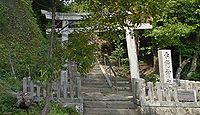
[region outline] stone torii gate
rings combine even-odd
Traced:
[[[136,49],[136,44],[134,34],[134,30],[145,29],[152,29],[152,25],[151,25],[148,23],[142,23],[137,25],[136,25],[133,27],[125,27],[126,33],[126,38],[128,53],[129,62],[130,66],[131,79],[134,78],[139,78],[139,69],[137,53]],[[67,41],[68,39],[68,35],[73,32],[73,31],[79,29],[77,28],[69,28],[65,26],[70,23],[68,22],[71,21],[79,21],[85,18],[90,14],[88,13],[60,13],[56,12],[56,16],[55,19],[57,20],[61,20],[62,22],[62,28],[65,28],[61,31],[62,37],[62,41]],[[41,10],[42,14],[46,14],[45,15],[47,19],[52,19],[52,13],[45,10]],[[51,31],[49,28],[47,31],[47,33]],[[59,31],[60,30],[59,28],[55,31]],[[131,25],[130,23],[129,25]]]
[[[59,39],[63,42],[67,42],[69,39],[69,33],[70,35],[73,31],[80,30],[82,29],[80,28],[72,28],[68,26],[76,24],[79,21],[85,18],[90,14],[88,13],[64,13],[56,12],[55,15],[55,20],[61,21],[62,23],[62,27],[60,28],[56,28],[56,30],[55,31],[62,35],[62,38],[57,38]],[[71,66],[71,68],[75,68],[76,64],[74,62],[70,62],[66,61],[67,63],[62,66],[67,67],[69,67],[68,70],[62,70],[61,73],[61,84],[62,84],[64,80],[65,82],[67,78],[71,76],[73,76],[73,70],[70,69]],[[41,10],[41,13],[45,15],[46,19],[47,19],[51,20],[52,18],[52,12],[49,12],[45,10]],[[51,33],[51,29],[47,29],[46,32],[46,34],[50,34]]]
[[[138,29],[136,30],[143,29],[152,29],[152,25],[151,25],[148,23],[142,23],[138,25],[135,25],[135,27],[125,27],[126,33],[126,38],[127,46],[128,54],[130,69],[131,77],[131,81],[134,78],[140,78],[139,73],[139,67],[137,54],[137,50],[136,43],[134,35],[134,29]]]
[[[79,21],[80,21],[85,18],[90,14],[88,13],[64,13],[56,12],[55,20],[63,21],[62,22],[62,28],[58,28],[56,29],[57,33],[59,30],[62,35],[62,39],[61,37],[62,42],[65,41],[69,40],[68,35],[71,33],[76,30],[78,30],[81,28],[70,28],[69,25],[77,23]],[[49,12],[45,10],[41,10],[41,13],[45,15],[46,19],[52,19],[52,12]],[[47,34],[50,33],[51,29],[47,29],[46,32]],[[71,22],[73,23],[70,23]]]

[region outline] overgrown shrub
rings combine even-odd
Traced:
[[[154,83],[159,81],[159,75],[154,73],[150,73],[152,74],[145,75],[144,78],[146,82],[153,82]]]
[[[22,90],[22,87],[21,80],[16,79],[13,77],[8,76],[4,78],[0,78],[0,111],[0,115],[27,115],[27,111],[23,109],[18,108],[16,105],[17,100],[16,99],[15,95],[12,94],[18,92]],[[50,103],[50,108],[49,115],[80,115],[74,109],[70,108],[65,108],[60,105],[61,104],[55,103]],[[44,104],[43,102],[36,104],[35,102],[33,105],[32,104],[28,110],[28,115],[38,115],[42,110],[44,106]]]

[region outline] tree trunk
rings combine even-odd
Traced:
[[[9,61],[11,68],[13,76],[16,78],[16,75],[15,71],[12,60],[11,56],[12,58],[11,53],[11,49],[9,49]]]
[[[45,98],[45,105],[41,113],[41,115],[48,115],[49,111],[49,105],[50,99],[50,95],[52,84],[51,86],[50,80],[47,84],[47,89],[46,87],[47,94]]]
[[[153,45],[153,69],[156,74],[160,73],[159,72],[158,61],[158,55],[157,50],[158,50],[157,46]]]
[[[178,68],[176,72],[176,78],[175,76],[177,84],[180,85],[180,81],[179,83],[180,79],[180,76],[182,71],[186,64],[190,62],[189,60],[191,59],[189,57],[186,61],[185,59]]]
[[[197,55],[196,53],[193,57],[191,65],[190,71],[187,75],[188,79],[189,78],[191,77],[193,72],[196,70],[197,66]]]
[[[197,64],[198,54],[200,52],[195,52],[195,56],[194,54],[193,59],[191,65],[190,71],[187,75],[188,79],[189,78],[191,77],[193,72],[195,72],[196,68],[197,68]],[[200,27],[198,27],[196,33],[195,45],[198,45],[200,41]]]
[[[53,62],[51,61],[53,56],[54,42],[56,37],[55,36],[56,32],[55,31],[56,26],[55,28],[55,24],[56,8],[56,2],[53,0],[52,15],[52,21],[51,34],[49,47],[48,56],[48,61],[49,65],[53,65],[51,63]],[[45,100],[45,105],[41,113],[41,115],[48,115],[49,111],[49,106],[50,98],[51,86],[52,88],[51,84],[51,80],[48,80],[47,85],[47,94]],[[50,79],[53,74],[52,72],[51,76],[50,77],[49,75]]]
[[[179,57],[179,66],[183,65],[182,64],[182,57],[180,52]]]
[[[56,27],[55,23],[55,19],[56,13],[55,15],[56,11],[56,4],[55,2],[52,8],[52,21],[51,34],[50,41],[49,50],[49,55],[48,53],[49,58],[48,56],[49,60],[51,60],[53,56],[53,52],[54,42],[56,32],[55,31],[56,28],[55,25]]]

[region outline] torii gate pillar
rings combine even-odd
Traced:
[[[134,78],[140,78],[139,71],[139,66],[138,61],[137,52],[136,48],[137,50],[134,34],[134,29],[152,29],[152,25],[151,25],[147,23],[143,23],[137,26],[135,27],[137,28],[129,27],[125,27],[126,33],[126,38],[127,46],[128,54],[130,69],[131,77],[131,81]]]

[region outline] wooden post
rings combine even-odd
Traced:
[[[132,78],[132,85],[133,99],[137,100],[135,99],[139,99],[139,89],[140,91],[139,86],[139,79],[136,78]]]
[[[189,80],[185,80],[185,86],[184,84],[185,88],[185,89],[189,89],[190,88],[189,84]]]
[[[165,93],[166,101],[171,101],[171,97],[170,84],[166,83],[165,86],[165,90],[166,88]]]
[[[70,90],[70,98],[73,98],[74,96],[73,87],[74,89],[73,84],[74,86],[72,79],[73,78],[70,78],[70,82],[69,86]]]
[[[60,90],[61,86],[59,85],[61,85],[59,81],[57,83],[57,98],[60,98]]]
[[[145,96],[146,97],[145,89],[146,83],[145,85],[145,80],[144,79],[140,79],[140,84],[139,82],[140,86],[139,87],[140,93],[139,97],[140,95],[139,99],[140,97],[140,101],[142,105],[145,104],[146,100]]]
[[[40,97],[40,81],[37,81],[37,85],[36,88],[37,86],[37,91],[36,95],[39,99]]]
[[[27,92],[27,78],[25,76],[23,79],[23,91],[24,93]]]
[[[43,90],[43,97],[45,98],[47,96],[46,92],[47,94],[46,89],[46,85],[44,85]]]
[[[76,83],[77,87],[76,93],[77,97],[78,98],[82,97],[80,96],[81,88],[81,81],[80,77],[76,77],[77,85]]]
[[[33,81],[30,81],[30,91],[33,96],[34,94],[34,86]]]
[[[30,83],[31,85],[31,79],[32,78],[28,77],[27,82],[27,92],[30,92],[31,90]]]
[[[176,84],[172,84],[172,97],[173,97],[175,102],[179,102],[177,94],[177,88]]]
[[[64,98],[67,98],[67,81],[63,81],[63,94]]]
[[[161,87],[159,82],[156,82],[156,87],[157,91],[156,94],[157,92],[157,97],[158,101],[162,101],[162,96]]]
[[[147,84],[148,88],[148,96],[150,100],[150,101],[154,101],[154,96],[153,87],[153,83],[152,82],[148,82]]]

